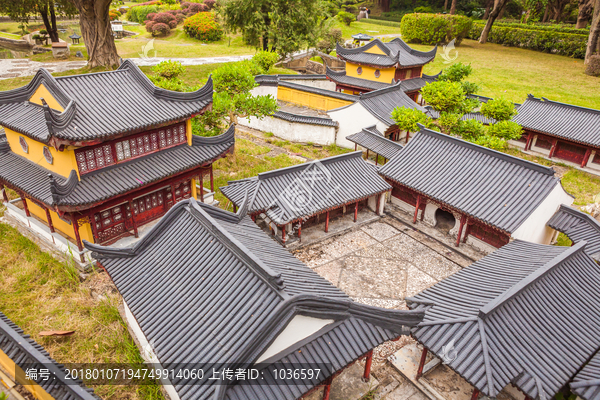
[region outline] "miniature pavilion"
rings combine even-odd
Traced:
[[[160,217],[177,202],[191,197],[204,199],[205,191],[203,179],[210,180],[211,193],[213,186],[212,163],[234,149],[234,128],[219,136],[207,138],[192,135],[191,118],[204,112],[212,106],[212,80],[198,91],[186,93],[174,92],[156,87],[133,62],[126,61],[115,71],[60,77],[55,77],[41,68],[29,84],[21,88],[0,93],[0,124],[5,130],[5,138],[0,139],[0,185],[15,191],[22,201],[19,206],[27,215],[45,223],[50,230],[72,239],[83,252],[82,240],[98,243],[112,243],[124,236],[137,234],[141,226]],[[4,202],[10,201],[4,189]]]
[[[338,43],[336,47],[337,57],[347,62],[345,73],[336,73],[328,72],[327,77],[336,83],[336,90],[352,94],[358,94],[375,90],[396,82],[414,78],[422,77],[422,70],[424,65],[434,60],[437,50],[437,46],[427,52],[418,51],[413,49],[400,38],[396,38],[386,43],[376,39],[363,46],[351,49],[344,48]]]
[[[289,400],[297,399],[320,387],[324,387],[322,399],[328,400],[333,377],[359,359],[366,359],[363,378],[369,379],[373,349],[383,343],[406,334],[423,319],[423,311],[384,309],[359,303],[309,268],[266,234],[248,217],[245,205],[235,214],[192,199],[175,205],[146,236],[129,248],[113,248],[86,243],[97,261],[106,271],[123,297],[126,320],[138,340],[147,361],[176,370],[190,365],[208,371],[226,368],[260,368],[264,378],[244,380],[244,376],[228,381],[210,380],[210,373],[197,380],[175,375],[161,381],[170,399]],[[300,376],[296,379],[275,380],[270,372],[276,365],[297,368],[320,368],[319,376]]]

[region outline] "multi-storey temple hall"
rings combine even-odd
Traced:
[[[180,93],[157,88],[131,61],[126,61],[115,71],[60,77],[54,77],[42,68],[29,84],[21,88],[0,93],[0,125],[4,126],[5,136],[0,138],[0,182],[6,203],[13,196],[13,201],[27,216],[45,224],[53,234],[57,233],[71,241],[82,251],[82,240],[107,244],[129,235],[137,236],[139,227],[162,216],[178,201],[191,198],[204,199],[203,176],[210,182],[212,192],[212,163],[234,149],[234,129],[216,137],[208,138],[192,135],[191,118],[204,112],[212,106],[212,80],[196,92]]]

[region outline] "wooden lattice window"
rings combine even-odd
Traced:
[[[43,150],[43,154],[45,159],[49,164],[53,164],[53,156],[48,146],[44,146]]]
[[[357,69],[357,74],[360,75],[361,75],[363,71],[361,66],[360,65]]]
[[[104,144],[102,145],[76,150],[76,158],[80,173],[82,174],[103,168],[106,166],[114,164],[114,158],[112,153],[111,144]]]
[[[489,227],[483,226],[478,224],[474,224],[469,226],[469,234],[495,247],[499,248],[503,246],[509,242],[509,238],[505,235],[498,232]]]
[[[379,78],[381,75],[381,73],[379,69],[375,70],[374,76],[377,78]]]
[[[23,136],[20,136],[19,138],[19,142],[22,149],[24,153],[28,153],[28,144],[26,140]]]

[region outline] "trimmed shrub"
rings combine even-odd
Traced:
[[[433,9],[431,7],[427,6],[421,6],[414,8],[413,12],[416,13],[433,13]]]
[[[587,35],[562,33],[555,32],[524,29],[519,29],[512,27],[495,26],[494,24],[488,36],[488,42],[500,44],[512,47],[516,47],[566,56],[584,59],[586,50]],[[480,36],[485,25],[479,24],[474,24],[469,33],[468,37],[477,40]]]
[[[183,23],[186,18],[186,15],[184,14],[178,14],[177,13],[176,18],[178,24]]]
[[[115,9],[111,9],[110,11],[109,9],[109,18],[111,21],[115,21],[116,20],[122,15],[119,11]]]
[[[356,21],[356,17],[352,14],[348,12],[344,11],[340,11],[337,15],[337,18],[346,25],[350,26],[351,23]]]
[[[159,9],[158,5],[139,5],[131,8],[126,16],[129,21],[140,23],[144,23],[147,19],[148,14],[154,13],[158,13]]]
[[[164,36],[170,34],[170,26],[164,23],[155,23],[152,27],[152,35],[155,36]]]
[[[183,67],[181,63],[177,61],[167,60],[161,62],[152,68],[153,72],[162,77],[168,79],[174,79],[178,77],[182,73],[185,71],[185,67]]]
[[[220,24],[217,22],[215,14],[212,12],[200,12],[184,20],[184,30],[189,36],[202,41],[217,41],[223,38],[224,34],[224,31]]]
[[[196,14],[200,12],[204,12],[208,11],[208,7],[204,4],[203,3],[183,2],[181,5],[181,10],[182,8],[183,12],[189,15],[193,15]]]
[[[549,31],[559,33],[567,33],[589,35],[589,28],[576,29],[572,27],[555,24],[546,24],[542,25],[535,23],[526,24],[520,23],[510,22],[506,22],[504,20],[500,21],[495,21],[493,26],[511,27],[519,29],[525,29],[543,31]],[[482,20],[479,20],[474,22],[477,24],[481,24],[485,25],[486,21]]]
[[[432,45],[448,43],[455,38],[455,44],[458,46],[469,33],[473,24],[471,19],[467,17],[459,15],[429,14],[422,14],[414,13],[412,14],[407,14],[402,18],[401,25],[401,31],[404,40],[411,43],[416,43]]]
[[[156,13],[149,13],[148,15],[147,13],[146,20],[148,20],[153,21],[155,16],[158,14]]]
[[[155,22],[160,23],[168,24],[172,21],[176,21],[176,17],[173,15],[164,11],[153,16],[153,18],[148,18]]]
[[[213,9],[216,3],[216,0],[204,0],[203,3],[207,6],[209,10]]]
[[[148,33],[152,33],[153,32],[152,28],[156,23],[156,22],[149,20],[145,22],[145,26],[146,30]]]
[[[585,70],[585,73],[589,75],[594,76],[600,77],[600,55],[592,55],[589,59],[588,63]]]
[[[274,52],[264,51],[260,50],[252,57],[252,61],[258,65],[263,71],[263,73],[267,73],[270,69],[279,59],[279,55]]]

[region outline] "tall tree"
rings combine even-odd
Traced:
[[[233,32],[241,31],[246,41],[250,44],[268,50],[275,51],[283,56],[298,50],[316,45],[322,24],[324,20],[324,6],[322,0],[224,0],[218,9],[228,29]]]
[[[484,44],[486,43],[493,24],[500,14],[501,11],[509,0],[494,0],[494,6],[488,17],[486,24],[483,29],[481,35],[479,39],[479,43]]]
[[[594,0],[594,9],[590,32],[586,50],[585,62],[583,63],[588,64],[591,56],[597,51],[600,53],[600,0]]]
[[[113,34],[108,13],[111,5],[111,0],[71,0],[79,12],[81,30],[88,54],[89,67],[93,68],[99,66],[111,68],[119,67],[119,58],[114,40]]]
[[[586,27],[592,14],[593,10],[593,0],[579,0],[579,9],[577,21],[576,25],[576,29],[582,29]]]
[[[0,0],[0,13],[7,15],[13,20],[20,23],[28,24],[32,18],[41,17],[47,32],[52,42],[59,42],[57,26],[57,14],[60,16],[71,16],[77,13],[77,11],[70,2],[63,0],[21,0],[17,1],[13,0]]]
[[[452,0],[450,11],[451,16],[452,15],[456,13],[456,10],[457,0]]]

